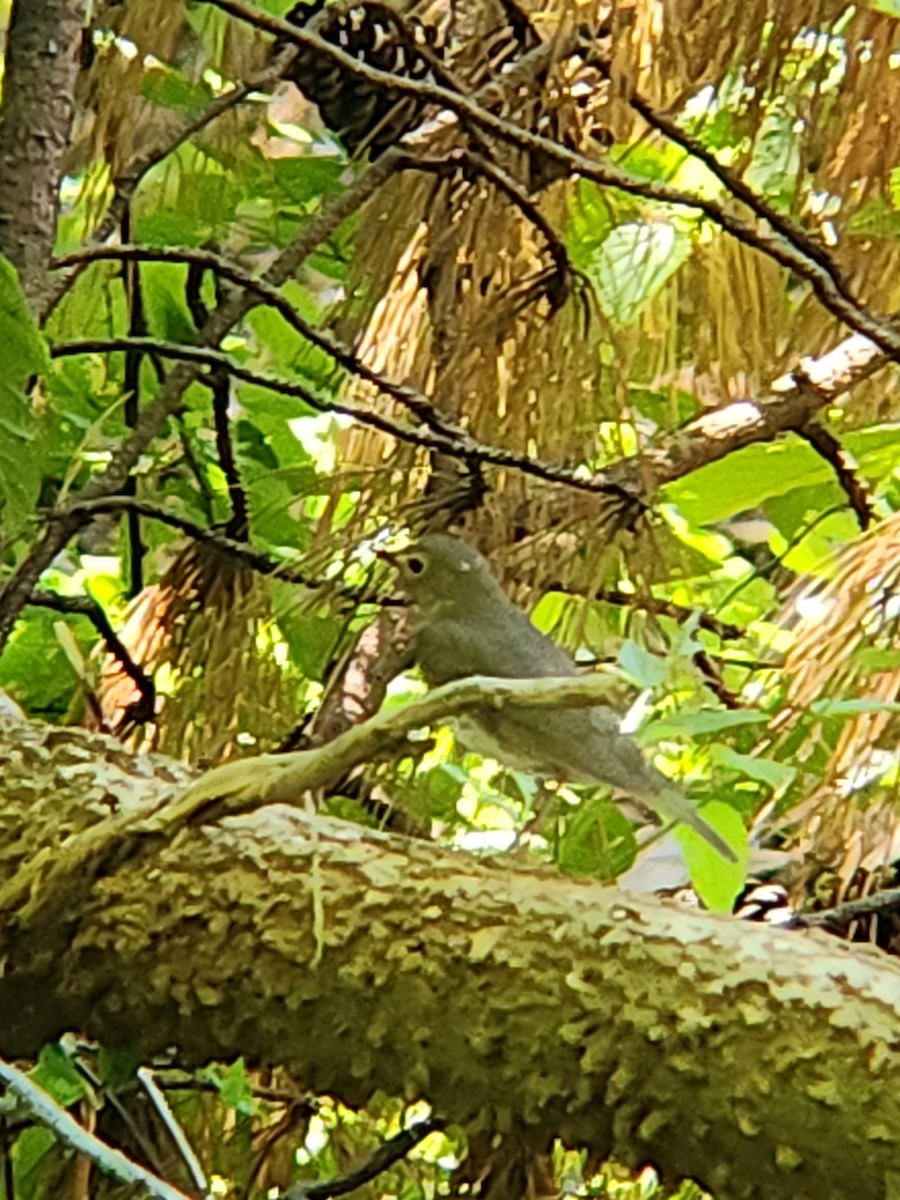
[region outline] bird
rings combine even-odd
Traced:
[[[526,612],[507,597],[486,558],[472,545],[453,534],[426,534],[402,551],[381,553],[399,572],[399,586],[411,603],[414,658],[427,682],[434,686],[475,675],[510,678],[570,677],[583,673],[569,653],[534,626]],[[737,863],[737,854],[703,818],[676,786],[645,758],[637,744],[620,730],[620,716],[603,703],[580,709],[517,706],[510,702],[502,706],[474,709],[462,723],[461,740],[467,748],[537,776],[571,782],[606,784],[643,802],[667,822],[679,822],[698,832],[722,857]]]

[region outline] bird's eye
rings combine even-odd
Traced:
[[[421,558],[416,556],[412,556],[406,559],[407,569],[414,575],[419,575],[425,570],[425,561]]]

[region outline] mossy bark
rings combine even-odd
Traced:
[[[362,1104],[378,1089],[429,1100],[443,1117],[475,1129],[513,1130],[538,1149],[555,1136],[635,1164],[653,1162],[667,1177],[693,1176],[723,1200],[730,1197],[879,1199],[897,1194],[900,1132],[900,969],[883,955],[812,933],[778,931],[629,896],[615,889],[383,836],[280,804],[191,828],[105,864],[63,911],[51,905],[3,933],[4,972],[0,984],[0,1053],[27,1054],[68,1027],[147,1055],[174,1045],[185,1060],[243,1056],[255,1062],[283,1062],[313,1087]],[[154,809],[165,786],[185,771],[162,760],[132,760],[106,739],[18,724],[0,727],[0,854],[8,872],[45,847],[68,851],[60,839],[101,819],[117,803]]]

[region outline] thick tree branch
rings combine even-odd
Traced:
[[[145,1056],[175,1044],[189,1063],[243,1055],[252,1063],[281,1063],[301,1074],[305,1085],[363,1105],[378,1091],[421,1097],[446,1121],[489,1130],[512,1129],[537,1151],[556,1138],[632,1164],[653,1163],[666,1178],[693,1176],[721,1200],[882,1200],[891,1193],[900,1138],[900,1057],[895,1036],[900,967],[868,948],[838,942],[817,931],[781,931],[645,900],[593,883],[361,831],[352,825],[277,806],[193,828],[130,859],[112,862],[78,906],[26,929],[4,929],[4,970],[0,983],[0,1046],[6,1054],[28,1053],[65,1028],[76,1027]],[[132,759],[108,739],[19,724],[0,738],[4,783],[0,846],[9,869],[55,841],[60,826],[77,831],[98,820],[97,794],[144,811],[159,806],[164,772],[184,775],[176,764]]]
[[[0,915],[24,927],[41,912],[52,908],[62,913],[72,901],[72,892],[88,886],[91,876],[109,863],[141,852],[148,839],[170,841],[186,827],[276,803],[296,803],[306,795],[333,785],[357,766],[395,752],[412,731],[477,707],[497,707],[509,702],[525,707],[586,707],[608,700],[612,686],[609,677],[595,675],[561,679],[549,678],[521,680],[497,679],[475,676],[444,685],[397,710],[384,710],[321,746],[284,754],[268,754],[226,763],[200,776],[194,783],[167,796],[151,811],[118,812],[69,841],[52,855],[38,854],[0,885]]]
[[[805,359],[796,374],[788,374],[774,381],[768,394],[757,400],[744,399],[705,413],[656,445],[645,446],[638,456],[623,459],[598,474],[627,493],[651,496],[662,487],[755,442],[770,441],[789,432],[801,432],[828,405],[836,402],[842,394],[886,365],[890,360],[867,338],[854,334],[817,360]]]

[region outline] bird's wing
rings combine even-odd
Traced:
[[[512,604],[479,605],[472,612],[455,616],[444,614],[434,620],[421,620],[415,628],[416,657],[428,679],[435,684],[475,674],[511,678],[536,678],[544,676],[570,676],[578,673],[578,668],[570,655],[535,627],[525,613]]]

